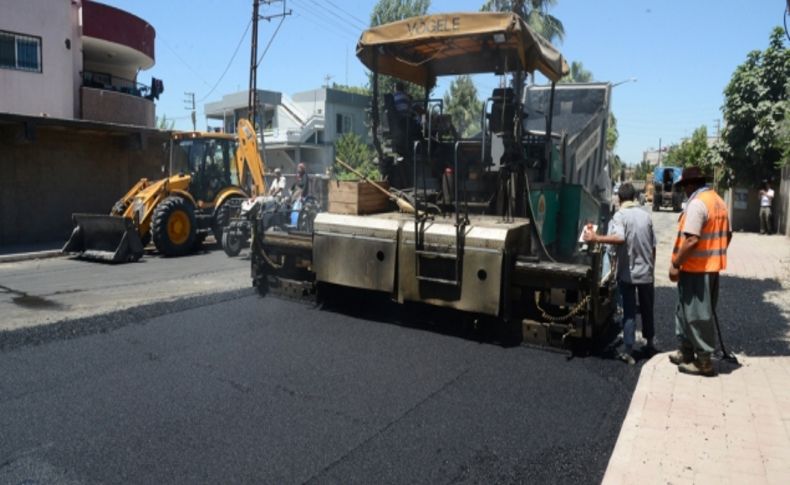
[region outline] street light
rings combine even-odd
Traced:
[[[613,84],[611,86],[612,88],[620,85],[625,83],[632,82],[637,82],[637,78],[636,77],[632,77],[630,78],[629,78]]]

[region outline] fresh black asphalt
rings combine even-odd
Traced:
[[[154,317],[108,332],[14,348],[0,354],[0,483],[595,483],[601,480],[636,382],[639,369],[596,357],[567,359],[565,355],[522,347],[507,347],[434,331],[430,327],[374,322],[292,301],[250,295]]]

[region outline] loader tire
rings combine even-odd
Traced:
[[[196,237],[196,220],[193,207],[181,197],[171,195],[158,204],[154,212],[152,227],[152,237],[157,250],[165,256],[181,256],[190,252],[194,248]]]

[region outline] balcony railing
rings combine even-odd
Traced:
[[[101,89],[118,92],[140,97],[149,97],[151,93],[151,88],[147,85],[109,74],[89,71],[83,71],[83,86],[85,87]]]

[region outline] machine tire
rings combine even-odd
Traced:
[[[159,252],[168,257],[186,255],[194,248],[196,239],[196,220],[193,206],[181,197],[171,195],[158,204],[154,212],[153,221],[151,229],[153,242]]]
[[[241,237],[236,234],[234,234],[230,231],[224,231],[222,235],[221,245],[225,253],[230,257],[235,257],[239,255],[241,251],[243,242]]]
[[[217,209],[215,213],[214,221],[212,225],[212,232],[218,244],[222,244],[224,230],[228,225],[233,214],[232,213],[234,208],[230,204],[231,200],[239,198],[237,197],[231,197],[223,202]]]

